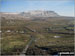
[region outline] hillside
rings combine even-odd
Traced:
[[[0,24],[1,22],[1,26],[0,33],[2,37],[1,38],[1,54],[4,55],[16,55],[16,54],[20,55],[21,53],[26,55],[54,55],[56,53],[69,51],[67,52],[74,52],[74,17],[61,16],[49,16],[51,12],[47,12],[49,13],[47,15],[42,12],[36,11],[38,12],[30,12],[27,16],[27,12],[26,14],[25,12],[21,14],[22,13],[17,14],[11,13],[0,13],[1,17],[0,20],[1,20]],[[27,50],[23,53],[22,53],[24,49],[25,50]],[[54,14],[57,15],[57,14],[52,12],[53,14],[54,15]],[[38,15],[39,13],[39,16],[36,17],[36,15]]]

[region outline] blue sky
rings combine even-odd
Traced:
[[[0,0],[0,3],[1,7],[0,12],[20,12],[32,10],[49,10],[57,12],[59,15],[68,16],[74,16],[74,0],[46,0],[48,1],[44,0],[39,1],[41,0],[31,0],[33,1],[29,0]]]

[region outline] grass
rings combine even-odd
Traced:
[[[35,43],[39,46],[74,46],[74,37],[70,35],[66,35],[66,36],[62,34],[46,34],[48,33],[44,34],[46,33],[42,34],[42,37],[41,35],[39,36],[37,42]],[[54,38],[54,36],[60,36],[60,38]],[[38,33],[38,35],[39,35],[39,34]]]
[[[7,53],[10,54],[8,53],[12,54],[12,52],[17,52],[17,50],[20,52],[23,50],[29,41],[30,39],[30,35],[26,34],[18,34],[14,35],[9,35],[11,36],[2,37],[3,39],[1,41],[1,48],[2,46],[1,50],[2,48],[2,53]]]
[[[71,29],[74,29],[74,27],[70,27],[69,25],[73,25],[74,24],[73,20],[65,19],[61,19],[55,18],[57,19],[51,18],[53,19],[49,18],[47,19],[44,21],[41,20],[40,22],[40,20],[36,21],[30,20],[32,21],[18,20],[6,20],[4,21],[3,19],[2,23],[1,28],[3,32],[2,33],[1,45],[2,53],[7,54],[13,54],[11,53],[15,54],[12,52],[21,52],[28,43],[30,40],[30,35],[33,35],[36,39],[34,46],[35,45],[36,45],[40,47],[42,47],[46,46],[47,48],[47,46],[51,47],[55,47],[51,49],[56,49],[60,50],[61,47],[62,50],[65,46],[68,51],[68,47],[74,47],[74,35],[61,34],[49,33],[51,29],[52,31],[65,32],[73,32],[75,31],[70,31],[65,29],[64,27]],[[25,30],[25,33],[22,34],[18,32],[17,34],[15,31],[23,31]],[[29,29],[36,30],[36,32],[32,33]],[[10,30],[14,31],[14,32],[7,33],[7,32],[5,31]],[[54,36],[60,36],[60,38],[54,38]],[[30,29],[25,28],[27,27]],[[63,52],[65,50],[64,48]],[[59,47],[59,48],[55,48],[58,47]],[[73,50],[72,48],[71,50]]]

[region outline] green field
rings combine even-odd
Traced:
[[[4,19],[6,18],[2,19],[1,24],[1,32],[2,30],[1,37],[1,48],[2,54],[20,54],[28,43],[30,41],[31,37],[30,37],[31,35],[34,36],[35,39],[33,44],[28,48],[27,52],[35,50],[34,54],[35,53],[37,52],[38,56],[40,54],[36,51],[38,50],[41,50],[42,52],[42,47],[47,48],[49,49],[47,54],[50,54],[51,50],[50,52],[50,48],[53,52],[55,51],[59,52],[57,51],[75,51],[73,50],[74,48],[74,19],[70,19],[54,18],[48,18],[44,20],[20,20],[16,19],[18,20],[10,19]],[[60,36],[57,38],[55,38],[55,36]],[[34,48],[33,50],[31,49]],[[29,54],[28,52],[27,54]]]

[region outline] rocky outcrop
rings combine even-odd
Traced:
[[[52,11],[47,11],[38,10],[34,11],[23,12],[19,13],[24,16],[33,17],[58,17],[59,16],[56,12]]]

